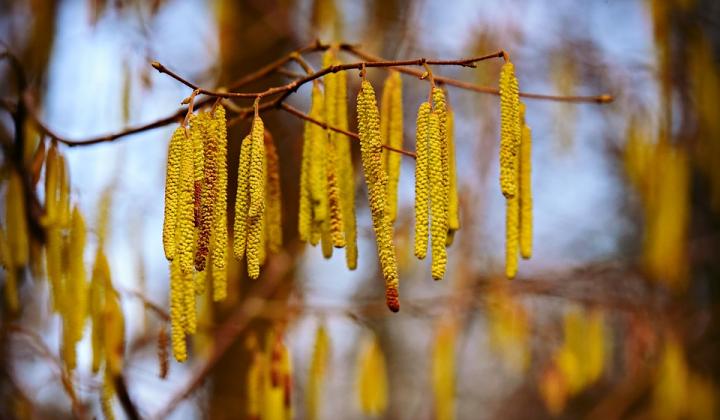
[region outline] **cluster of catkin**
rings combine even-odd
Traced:
[[[531,131],[525,122],[525,106],[520,102],[518,82],[514,72],[514,65],[508,61],[503,66],[500,74],[499,87],[501,107],[500,172],[500,186],[506,201],[506,276],[513,279],[517,273],[518,263],[518,253],[527,260],[532,254],[532,203],[531,180]]]
[[[246,344],[250,353],[250,366],[247,373],[246,385],[247,419],[263,419],[288,420],[293,418],[292,403],[292,369],[290,353],[283,340],[281,335],[272,329],[266,336],[264,345],[258,344],[257,336],[250,336]]]
[[[226,164],[227,142],[225,109],[220,105],[211,110],[191,115],[188,127],[178,127],[173,134],[169,145],[165,195],[165,211],[163,229],[163,244],[166,258],[170,261],[170,294],[171,338],[174,356],[179,362],[187,359],[185,334],[194,334],[197,328],[196,311],[196,294],[203,293],[207,279],[212,283],[213,300],[225,299],[226,293],[227,228],[226,209],[227,169]]]
[[[426,257],[429,238],[432,258],[431,273],[434,280],[441,280],[444,276],[447,264],[447,247],[452,244],[455,232],[459,229],[459,207],[456,180],[453,129],[453,115],[447,104],[444,90],[433,86],[431,94],[432,104],[426,101],[420,105],[417,116],[416,133],[415,211],[415,230],[414,253],[417,258],[422,259]]]
[[[264,264],[268,254],[278,252],[282,244],[281,216],[282,216],[278,158],[272,136],[265,128],[261,118],[255,114],[250,133],[242,140],[237,183],[237,192],[235,208],[233,252],[236,259],[246,258],[248,276],[253,279],[258,279],[260,272],[260,267]]]
[[[357,266],[357,238],[355,214],[354,177],[350,143],[350,139],[343,135],[307,121],[304,130],[304,139],[301,169],[298,233],[301,240],[309,242],[314,246],[320,242],[324,258],[331,258],[334,248],[345,248],[347,268],[354,270]],[[324,92],[318,83],[313,84],[310,116],[315,119],[344,130],[348,129],[347,106],[347,78],[344,72],[329,74],[323,78]],[[323,56],[323,65],[328,66],[336,64],[335,52],[330,50]]]

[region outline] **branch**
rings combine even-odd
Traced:
[[[564,96],[540,94],[524,92],[520,92],[520,96],[525,98],[532,99],[582,103],[595,103],[600,104],[609,103],[614,100],[613,96],[609,94],[605,94],[594,96]],[[434,76],[436,82],[476,92],[496,95],[500,96],[498,88],[477,85],[442,76]],[[370,62],[384,62],[383,58],[363,51],[353,45],[345,44],[341,44],[339,48],[357,57]],[[421,77],[423,72],[418,70],[400,67],[395,70],[406,74]],[[504,58],[507,56],[501,51],[498,56]]]

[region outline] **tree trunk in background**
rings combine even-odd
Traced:
[[[300,46],[288,31],[291,27],[290,14],[293,6],[286,1],[256,2],[239,2],[231,0],[220,0],[215,5],[218,22],[220,55],[219,59],[220,85],[225,85]],[[246,417],[246,375],[249,363],[249,354],[245,347],[246,338],[255,333],[261,340],[271,324],[263,319],[255,319],[244,330],[218,363],[212,373],[208,409],[209,418],[216,419],[242,418]],[[293,247],[296,237],[296,224],[299,165],[302,147],[302,125],[283,114],[270,112],[262,115],[266,128],[274,135],[280,161],[283,210],[283,229],[285,252],[292,253],[297,252],[297,246]],[[215,325],[220,325],[248,296],[248,291],[258,282],[264,281],[263,275],[256,281],[251,281],[247,278],[244,260],[239,264],[230,264],[237,270],[229,273],[229,289],[227,302],[215,306]],[[244,122],[229,129],[228,164],[228,203],[229,227],[233,226],[235,196],[237,185],[237,171],[241,139],[250,131],[250,122]],[[273,295],[273,299],[285,299],[293,287],[291,270]],[[270,85],[284,83],[287,79],[273,75],[270,79],[243,88],[246,92],[262,89]],[[243,106],[251,105],[253,101],[249,100]]]

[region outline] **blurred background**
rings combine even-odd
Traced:
[[[402,311],[394,315],[385,308],[366,191],[355,147],[359,242],[359,269],[347,271],[342,249],[327,261],[319,250],[297,240],[297,209],[303,122],[278,109],[262,116],[275,139],[280,159],[285,248],[271,258],[260,279],[250,282],[239,264],[231,263],[228,299],[217,304],[199,298],[200,326],[186,363],[171,362],[166,378],[159,377],[158,333],[167,328],[168,268],[162,251],[161,234],[167,147],[175,123],[108,142],[79,147],[60,146],[70,172],[71,199],[85,215],[88,227],[87,269],[101,230],[107,228],[106,252],[125,321],[123,375],[129,399],[143,418],[248,418],[247,374],[254,356],[249,337],[263,337],[270,331],[282,337],[292,359],[292,418],[490,419],[495,418],[718,418],[720,225],[720,3],[713,0],[548,1],[544,0],[435,1],[359,0],[192,1],[170,0],[5,0],[0,3],[0,49],[16,56],[26,80],[19,80],[10,59],[0,60],[0,136],[11,143],[17,126],[10,113],[21,98],[31,95],[37,117],[58,136],[78,141],[138,126],[173,114],[192,90],[149,66],[155,60],[203,87],[222,87],[315,40],[350,43],[386,59],[456,59],[506,50],[513,60],[522,92],[569,96],[611,94],[615,101],[605,104],[526,99],[527,122],[533,129],[534,258],[521,261],[517,280],[504,279],[505,201],[498,187],[499,97],[448,87],[449,103],[454,112],[461,227],[449,252],[448,272],[441,282],[431,280],[429,264],[413,257],[414,160],[402,159],[395,241],[400,265]],[[78,366],[70,371],[61,363],[61,321],[50,309],[48,286],[42,274],[28,269],[18,285],[19,311],[10,311],[4,302],[0,336],[0,418],[62,418],[107,416],[100,408],[103,379],[91,371],[92,350],[87,332],[78,345]],[[387,407],[374,413],[360,402],[358,391],[365,345],[377,338],[387,373]],[[414,150],[415,111],[427,94],[427,82],[403,75],[405,150]],[[435,74],[496,88],[501,60],[490,60],[474,68],[436,67]],[[240,139],[249,132],[249,120],[229,128],[229,191],[235,192]],[[289,63],[285,72],[243,87],[248,93],[285,83],[303,68]],[[360,80],[353,70],[348,73],[351,129],[355,130],[355,100]],[[309,112],[310,83],[288,98],[291,105]],[[328,358],[318,370],[318,336],[328,334]],[[117,418],[128,417],[127,402],[119,395],[109,402]],[[368,69],[368,77],[379,93],[388,70]],[[373,385],[382,388],[383,367],[375,365]],[[304,56],[315,69],[321,68],[321,53]],[[42,130],[27,128],[36,146]],[[10,158],[3,148],[3,179]],[[341,53],[343,62],[358,59]]]

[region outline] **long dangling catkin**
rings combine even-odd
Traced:
[[[235,210],[234,231],[234,242],[233,247],[235,259],[241,260],[244,257],[246,249],[248,225],[248,216],[249,198],[248,194],[249,190],[249,168],[252,155],[252,140],[251,135],[247,135],[242,141],[239,161]]]
[[[262,233],[263,221],[265,213],[265,179],[264,175],[265,157],[264,130],[264,125],[260,117],[256,116],[253,121],[251,134],[252,150],[252,155],[250,163],[249,184],[249,197],[248,216],[249,222],[246,255],[248,275],[254,279],[258,278],[260,269],[260,245]]]
[[[514,278],[517,272],[518,266],[519,229],[519,198],[517,195],[506,199],[506,276],[510,279]],[[519,170],[516,162],[515,167],[515,171]]]
[[[57,143],[53,141],[46,157],[45,170],[45,210],[44,221],[46,226],[50,226],[56,223],[58,210],[57,209],[57,202],[58,170],[58,156]]]
[[[170,261],[170,306],[171,336],[173,355],[178,362],[184,362],[187,358],[187,353],[185,336],[184,296],[183,292],[184,288],[182,274],[177,260]]]
[[[393,81],[387,86],[389,89],[389,101],[387,113],[386,131],[383,131],[383,139],[386,144],[396,149],[401,149],[403,141],[403,117],[402,94],[402,80],[398,71],[391,71],[388,81]],[[400,173],[400,154],[389,150],[383,150],[388,178],[387,194],[388,196],[388,214],[392,224],[395,220],[397,215],[398,185]],[[381,124],[383,124],[383,118],[381,114]],[[383,93],[383,101],[386,97]]]
[[[59,227],[67,227],[70,222],[70,185],[69,172],[65,158],[60,154],[58,154],[58,168],[59,172],[58,183],[58,193],[59,193],[57,205],[58,215],[58,223]]]
[[[195,179],[195,190],[199,195],[199,201],[196,195],[196,204],[199,204],[199,210],[196,215],[197,235],[197,240],[194,263],[196,271],[204,271],[208,259],[214,214],[214,208],[217,191],[215,187],[217,176],[217,138],[213,134],[213,129],[216,122],[207,112],[201,112],[192,121],[191,137],[192,137],[195,155],[195,165],[196,177],[200,176],[201,180]],[[202,169],[202,173],[198,175],[197,171]],[[200,162],[203,167],[198,167]],[[200,153],[200,158],[196,155]]]
[[[431,190],[431,186],[429,178],[429,166],[430,162],[429,157],[428,141],[429,129],[429,119],[431,111],[431,106],[429,102],[423,102],[418,109],[416,124],[416,158],[415,181],[415,220],[414,243],[414,253],[417,258],[424,259],[427,253],[428,241],[428,227],[429,219],[428,206]]]
[[[227,136],[226,111],[222,105],[218,105],[214,110],[211,129],[212,143],[216,145],[214,163],[216,167],[216,178],[214,186],[214,193],[213,218],[210,250],[213,267],[212,273],[213,293],[213,301],[219,301],[225,299],[227,295],[227,273],[226,268],[228,256],[227,202]],[[212,153],[211,148],[208,147],[208,153]]]
[[[194,188],[193,145],[189,138],[183,139],[182,151],[181,168],[179,182],[176,229],[175,239],[176,255],[179,259],[180,269],[185,273],[192,273],[194,268],[194,244],[195,240],[194,217],[195,213],[194,200],[195,195]]]
[[[532,147],[531,130],[527,125],[524,125],[520,149],[520,228],[520,251],[523,258],[528,259],[532,257],[533,229],[533,215],[531,171],[531,151]]]
[[[316,225],[321,224],[328,216],[328,202],[326,165],[325,163],[327,151],[327,136],[324,129],[316,124],[306,122],[305,130],[307,134],[305,137],[310,139],[310,144],[309,181],[310,195],[312,204],[313,220]],[[312,92],[311,117],[320,120],[324,120],[324,99],[319,86],[314,84]]]
[[[184,318],[186,322],[185,331],[189,336],[195,333],[197,328],[196,301],[195,282],[193,278],[193,273],[185,273],[181,270],[183,297],[183,304]]]
[[[272,135],[266,129],[264,138],[266,151],[266,214],[265,227],[267,235],[267,248],[270,253],[276,253],[280,251],[283,242],[282,221],[282,196],[280,184],[280,169],[278,156]]]
[[[65,316],[68,333],[64,333],[67,340],[63,347],[69,350],[69,366],[75,367],[74,350],[77,343],[82,338],[84,322],[87,310],[87,281],[84,260],[84,253],[86,241],[86,227],[82,214],[76,206],[72,213],[68,252],[68,274],[66,278],[66,296],[72,300],[72,304],[68,308]]]
[[[394,312],[399,311],[398,286],[398,269],[392,235],[392,229],[387,212],[386,201],[387,175],[382,168],[382,142],[380,134],[379,117],[374,91],[369,81],[363,80],[358,97],[358,108],[359,130],[363,168],[369,195],[369,200],[379,256],[380,263],[385,281],[386,304]]]
[[[104,346],[106,354],[106,372],[110,372],[114,376],[120,375],[122,371],[124,356],[124,319],[119,300],[118,294],[110,285],[107,291],[105,305],[103,311],[104,339],[105,341]]]
[[[518,82],[514,73],[514,67],[511,62],[507,62],[502,66],[500,77],[499,86],[501,109],[501,129],[500,152],[500,184],[503,195],[507,198],[515,196],[517,191],[517,178],[515,168],[515,163],[518,157],[518,152],[521,132],[520,123],[519,108],[520,104]]]
[[[446,242],[446,246],[451,246],[453,241],[455,232],[460,229],[459,207],[458,190],[457,185],[455,152],[454,129],[454,112],[449,108],[447,116],[447,141],[448,157],[449,179],[448,215],[448,233]]]
[[[357,267],[357,240],[355,206],[355,187],[353,163],[351,149],[351,140],[347,136],[338,134],[335,142],[338,160],[338,175],[340,183],[340,192],[341,207],[343,214],[343,228],[345,235],[346,266],[352,271]],[[348,130],[347,107],[347,77],[346,72],[341,72],[336,75],[337,81],[337,127]]]
[[[168,152],[166,177],[165,192],[165,206],[163,228],[163,246],[166,259],[170,260],[174,259],[176,242],[176,225],[177,221],[179,188],[183,146],[185,139],[185,132],[182,127],[178,127],[174,132],[169,143]]]
[[[11,171],[7,189],[6,212],[6,219],[7,238],[9,246],[10,254],[14,267],[23,267],[28,263],[29,255],[29,241],[25,208],[25,202],[22,185],[22,181],[19,174],[14,171]]]
[[[457,327],[452,320],[443,320],[438,326],[436,332],[432,352],[432,379],[433,391],[435,399],[435,419],[442,420],[449,420],[455,418],[455,413],[454,402],[456,398],[455,391],[455,350]]]
[[[324,158],[328,197],[328,210],[329,222],[326,226],[329,230],[332,247],[341,248],[345,246],[345,240],[343,228],[341,201],[341,194],[337,153],[337,142],[339,134],[331,130],[325,130],[325,148],[326,152]],[[325,90],[324,95],[324,121],[333,126],[338,126],[338,75],[332,72],[324,77]],[[328,50],[323,57],[323,67],[327,67],[333,64],[335,54],[333,50]]]
[[[301,163],[300,186],[299,194],[298,217],[298,234],[300,240],[306,242],[310,240],[312,220],[312,205],[309,186],[310,180],[310,168],[312,157],[312,142],[309,129],[309,122],[305,122],[305,127]]]
[[[194,210],[194,225],[200,227],[200,215],[202,203],[202,195],[204,172],[204,162],[205,158],[204,149],[204,139],[208,136],[209,120],[209,116],[207,112],[200,112],[197,114],[192,114],[189,120],[190,128],[189,127],[190,139],[192,144],[193,164],[193,188]]]
[[[378,416],[382,414],[387,407],[388,399],[388,384],[386,364],[384,355],[378,339],[375,335],[366,338],[358,355],[356,387],[361,410],[365,415],[374,416]]]
[[[430,117],[429,142],[430,157],[431,201],[431,245],[432,255],[431,272],[433,279],[440,280],[444,277],[447,261],[447,253],[446,246],[448,227],[449,174],[447,136],[447,104],[443,90],[439,88],[433,88],[432,92],[433,106],[433,111]]]
[[[102,320],[103,312],[105,305],[107,291],[111,283],[110,268],[103,248],[98,248],[96,252],[95,260],[92,271],[90,288],[89,305],[89,313],[92,320],[91,341],[93,355],[92,360],[92,371],[97,373],[105,357],[104,340],[105,327]]]
[[[308,419],[315,419],[319,418],[320,404],[322,400],[322,390],[324,381],[325,373],[327,367],[330,349],[330,341],[324,326],[320,325],[316,332],[311,361],[308,376],[306,403]]]

